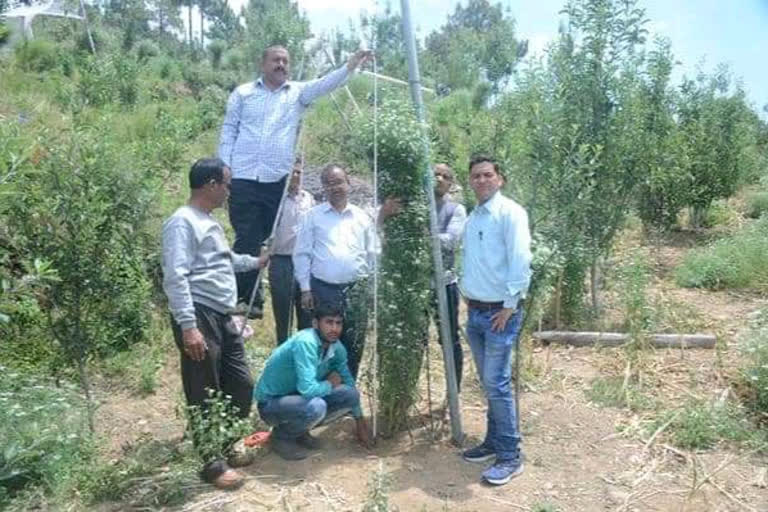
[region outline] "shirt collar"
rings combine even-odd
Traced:
[[[323,360],[324,361],[331,359],[334,355],[336,346],[339,340],[330,344]],[[313,328],[313,332],[317,345],[318,353],[322,355],[322,345],[323,343],[318,333],[316,328]]]
[[[275,92],[279,91],[284,88],[290,88],[290,87],[292,83],[291,81],[286,81],[279,87],[274,91],[270,92]],[[255,85],[262,88],[266,90],[268,90],[264,84],[263,81],[263,77],[259,77],[255,82]]]
[[[502,198],[501,190],[497,190],[486,202],[482,204],[477,207],[478,210],[482,210],[488,213],[495,213],[498,209],[501,202],[501,196]]]
[[[340,212],[337,211],[332,205],[329,201],[325,201],[323,211],[327,213],[332,211],[340,214],[344,214],[351,213],[351,203],[347,202],[347,204],[345,208]]]

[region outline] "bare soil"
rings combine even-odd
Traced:
[[[673,448],[662,430],[654,440],[648,430],[649,415],[628,410],[596,406],[584,394],[595,377],[622,374],[624,359],[621,350],[534,346],[524,343],[528,378],[520,398],[526,472],[504,487],[490,487],[479,482],[483,466],[463,462],[459,449],[449,442],[449,424],[438,410],[444,396],[439,347],[431,347],[432,415],[428,410],[426,387],[422,381],[423,398],[413,416],[412,430],[392,439],[380,440],[372,452],[355,444],[351,420],[318,431],[326,447],[307,460],[288,463],[264,449],[255,463],[243,470],[249,479],[238,492],[223,493],[206,486],[177,509],[237,511],[268,510],[304,511],[361,510],[367,501],[375,474],[386,474],[388,504],[400,510],[522,511],[547,510],[572,511],[768,511],[767,456],[726,444],[700,453]],[[691,244],[677,240],[651,252],[656,267],[652,291],[685,305],[699,317],[701,328],[719,334],[723,345],[716,351],[657,351],[648,355],[647,370],[654,397],[673,409],[691,396],[711,401],[731,393],[731,378],[740,358],[735,347],[750,315],[766,306],[766,298],[754,294],[680,289],[671,280],[670,271]],[[121,389],[105,395],[98,422],[111,440],[110,457],[120,457],[121,446],[147,435],[159,440],[180,441],[184,425],[176,410],[182,402],[175,347],[170,346],[166,365],[160,372],[160,384],[155,394],[143,399]],[[483,437],[485,425],[485,405],[467,349],[465,383],[461,397],[463,425],[469,445]],[[265,320],[252,343],[270,345],[270,322]]]

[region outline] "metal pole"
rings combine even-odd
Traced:
[[[424,152],[426,164],[424,174],[424,187],[429,203],[430,228],[432,236],[432,253],[434,264],[435,274],[434,278],[438,301],[439,325],[443,348],[443,356],[447,381],[452,435],[453,441],[459,445],[462,441],[464,435],[462,429],[458,395],[457,380],[455,369],[452,337],[450,333],[447,296],[446,288],[444,282],[444,274],[437,216],[437,210],[434,192],[434,178],[433,171],[429,163],[429,143],[424,129]],[[412,29],[409,0],[401,0],[402,30],[407,53],[409,73],[409,82],[412,98],[419,121],[426,129],[424,109],[421,92],[419,67],[418,62],[415,41]]]

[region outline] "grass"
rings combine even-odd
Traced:
[[[763,291],[768,290],[768,260],[765,256],[768,252],[768,217],[757,221],[752,225],[730,236],[717,241],[707,247],[690,251],[675,272],[676,281],[680,286],[694,288],[723,289],[730,288]]]
[[[158,385],[157,372],[163,366],[170,349],[175,350],[173,339],[165,316],[158,314],[153,319],[147,336],[147,340],[133,345],[129,349],[117,353],[113,356],[99,363],[99,368],[104,376],[126,388],[142,396],[146,396],[154,393]]]
[[[589,387],[585,392],[588,399],[595,404],[605,407],[627,408],[633,411],[646,410],[655,408],[657,404],[651,396],[643,391],[641,387],[631,382],[625,386],[623,377],[617,376],[611,377],[600,377],[593,379]]]
[[[70,494],[72,485],[79,471],[92,460],[95,454],[94,444],[87,430],[86,409],[75,387],[28,375],[20,375],[0,366],[0,421],[3,433],[0,437],[0,506],[18,507],[19,502],[27,502],[31,499],[43,505],[50,499],[60,499]],[[21,509],[30,508],[25,505]]]
[[[740,347],[744,362],[739,370],[739,382],[737,382],[746,406],[757,416],[760,421],[768,425],[768,325],[766,325],[766,311],[763,311],[756,325],[749,331]]]
[[[670,410],[659,416],[649,425],[648,435],[652,434],[658,429],[669,422],[665,432],[675,446],[685,449],[694,450],[704,450],[713,448],[722,442],[729,442],[739,444],[744,444],[752,448],[764,447],[768,448],[768,434],[755,427],[746,416],[743,409],[731,403],[714,404],[696,400],[690,400],[680,409],[676,411]]]
[[[750,218],[756,219],[761,217],[764,213],[768,211],[768,191],[757,191],[749,194],[746,198],[746,210],[745,215]]]

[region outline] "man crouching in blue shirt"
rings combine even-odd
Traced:
[[[309,431],[317,426],[326,425],[350,413],[355,418],[357,440],[368,449],[370,445],[367,423],[362,415],[360,396],[347,364],[347,351],[339,341],[343,326],[342,312],[330,305],[318,304],[314,311],[313,327],[298,332],[273,351],[267,361],[254,393],[260,417],[272,427],[271,442],[273,451],[286,460],[301,460],[308,456],[308,450],[320,449],[320,440],[310,435]]]

